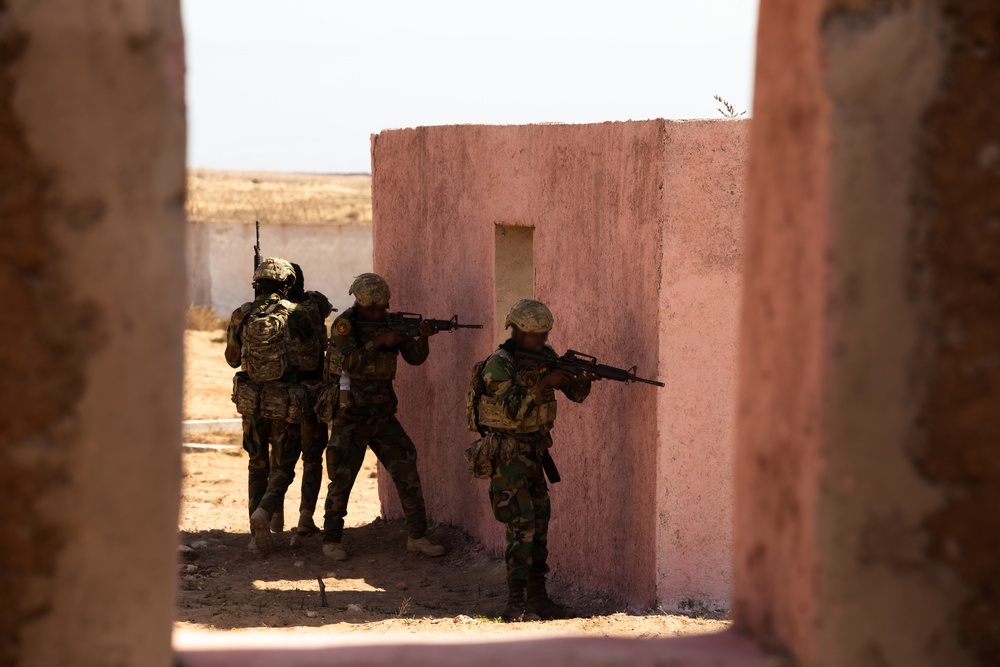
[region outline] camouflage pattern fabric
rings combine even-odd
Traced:
[[[420,480],[417,468],[417,453],[414,445],[397,419],[391,417],[374,423],[358,423],[332,427],[330,441],[327,450],[327,468],[330,481],[326,500],[323,533],[323,542],[341,542],[350,493],[364,459],[366,448],[370,447],[389,473],[396,487],[404,513],[407,532],[411,538],[418,539],[426,535],[427,522]]]
[[[280,420],[271,420],[258,416],[249,417],[243,416],[243,447],[249,453],[248,472],[248,507],[250,515],[259,505],[272,513],[281,506],[285,492],[294,477],[294,461],[298,458],[301,447],[300,425]],[[227,327],[225,357],[230,367],[239,368],[242,364],[242,328],[246,315],[255,305],[267,300],[282,297],[277,294],[261,294],[251,302],[245,303],[233,311]],[[312,335],[312,326],[304,312],[293,306],[288,322],[291,335],[299,339]],[[299,380],[298,368],[291,368],[280,380],[284,382],[294,382]],[[290,459],[293,465],[286,464]]]
[[[248,514],[253,514],[259,505],[271,513],[280,508],[285,492],[294,478],[294,462],[298,459],[301,437],[298,424],[291,424],[282,420],[270,420],[257,416],[255,417],[243,417],[243,446],[249,455],[248,472]],[[291,460],[290,471],[288,464]]]
[[[548,436],[536,434],[522,440],[522,451],[507,462],[498,465],[490,483],[489,494],[492,510],[496,519],[506,525],[505,559],[508,579],[526,581],[531,577],[548,573],[547,558],[547,534],[551,511],[548,491],[538,453],[548,447]]]
[[[503,446],[497,448],[498,460],[493,462],[494,473],[490,481],[489,496],[495,518],[506,525],[506,543],[505,552],[508,580],[526,580],[531,576],[544,575],[547,571],[547,533],[551,510],[550,499],[541,464],[541,455],[553,445],[547,429],[534,433],[517,432],[519,424],[529,418],[534,410],[554,400],[554,390],[539,391],[536,381],[550,372],[545,365],[515,365],[515,344],[509,339],[487,362],[483,369],[485,391],[502,409],[511,422],[511,429],[487,428],[488,434],[504,438]],[[590,393],[591,381],[577,380],[560,389],[573,402],[582,402]],[[545,347],[545,354],[555,359],[557,355],[551,347]],[[516,441],[518,447],[511,447],[511,441]]]
[[[538,390],[537,381],[549,373],[550,369],[543,365],[522,364],[515,368],[515,348],[513,342],[508,340],[489,358],[483,369],[483,377],[486,391],[484,393],[492,398],[502,409],[515,426],[525,420],[536,407],[547,404],[555,398],[554,389]],[[579,403],[586,399],[591,390],[591,381],[579,380],[568,384],[560,389],[569,400]],[[551,347],[546,346],[543,352],[554,360],[559,356]]]
[[[332,306],[325,295],[316,291],[305,291],[299,298],[291,298],[305,314],[311,324],[312,334],[300,345],[295,347],[296,355],[301,360],[300,369],[303,379],[320,379],[322,375],[323,356],[327,343],[325,321],[332,311]]]
[[[386,281],[379,275],[372,273],[365,273],[356,277],[349,289],[347,294],[355,296],[356,302],[364,306],[381,305],[387,305],[391,296],[389,287]]]
[[[288,478],[294,479],[294,469],[301,450],[302,466],[302,490],[299,512],[314,513],[323,483],[323,454],[328,441],[327,425],[319,421],[314,414],[309,414],[303,422],[292,429],[292,437],[297,438],[297,446],[288,447],[288,454],[280,464]],[[312,323],[312,334],[309,343],[320,343],[320,360],[314,368],[300,369],[300,379],[305,380],[319,380],[322,375],[322,351],[326,344],[325,318],[332,312],[332,307],[326,296],[317,291],[306,291],[296,302]]]
[[[396,413],[398,402],[392,383],[397,355],[401,356],[405,362],[411,365],[420,365],[428,358],[429,347],[415,339],[406,339],[397,349],[379,350],[375,349],[372,341],[385,331],[377,328],[362,330],[355,325],[356,317],[353,307],[340,315],[333,324],[327,354],[340,361],[339,368],[349,377],[351,386],[348,402],[339,412],[334,422],[335,427],[367,422],[373,423],[390,417]]]
[[[302,460],[303,464],[300,512],[315,512],[324,477],[324,468],[323,457],[328,441],[328,426],[317,419],[311,421],[300,426],[303,440],[302,451]]]
[[[283,299],[280,294],[273,293],[258,295],[253,302],[245,303],[233,311],[227,327],[225,357],[228,364],[233,368],[240,368],[243,364],[242,354],[243,342],[242,328],[247,316],[251,309],[270,300]],[[299,339],[309,338],[313,333],[313,327],[306,312],[290,303],[288,320],[287,324],[292,338]],[[294,382],[299,380],[299,369],[291,368],[278,380],[284,382]]]

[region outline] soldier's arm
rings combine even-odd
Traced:
[[[320,319],[325,321],[333,311],[332,305],[327,297],[322,293],[315,291],[309,291],[306,294],[315,301],[317,307],[320,315]]]
[[[226,338],[225,360],[233,368],[239,368],[241,365],[241,354],[242,342],[239,335],[239,329],[245,314],[244,308],[239,308],[232,313],[227,329]]]
[[[511,361],[496,353],[488,362],[483,371],[483,376],[486,388],[488,392],[504,410],[506,415],[514,421],[522,421],[537,405],[544,402],[541,391],[538,387],[529,388],[520,380]]]
[[[290,307],[289,324],[292,336],[300,340],[307,340],[315,334],[313,325],[305,310],[294,305]]]
[[[570,400],[577,403],[582,403],[590,394],[592,386],[592,381],[585,379],[579,379],[572,381],[565,386],[561,388],[562,393]]]
[[[419,338],[415,339],[407,337],[407,339],[400,345],[399,350],[402,357],[406,363],[416,366],[420,365],[425,362],[429,354],[429,345],[426,338]]]
[[[341,318],[334,322],[331,331],[328,353],[339,356],[342,362],[342,368],[349,376],[360,371],[366,365],[371,363],[376,352],[372,340],[360,346],[351,328],[350,320]]]

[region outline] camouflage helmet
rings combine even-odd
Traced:
[[[290,263],[283,259],[272,257],[268,257],[262,261],[255,271],[253,277],[254,282],[261,280],[272,280],[281,283],[293,281],[296,273]]]
[[[372,273],[365,273],[356,277],[349,290],[349,295],[353,295],[359,306],[387,306],[390,298],[390,292],[388,284],[382,277]]]
[[[522,299],[512,306],[506,318],[505,329],[514,326],[524,333],[543,333],[548,332],[552,329],[554,321],[552,313],[544,303],[533,299]]]

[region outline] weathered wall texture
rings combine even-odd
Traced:
[[[668,385],[656,393],[659,434],[657,489],[657,599],[669,607],[728,610],[732,589],[734,456],[733,433],[735,422],[739,296],[742,284],[743,197],[747,149],[747,123],[713,122],[709,123],[668,123],[665,132],[663,183],[662,273],[659,291],[659,375]]]
[[[749,187],[738,438],[736,618],[738,625],[811,665],[940,665],[995,664],[1000,657],[1000,630],[997,626],[997,422],[1000,241],[997,232],[1000,112],[986,100],[1000,90],[1000,7],[996,3],[764,1],[761,10],[756,102]]]
[[[364,225],[261,225],[262,256],[279,256],[301,265],[306,277],[306,287],[326,294],[337,309],[344,310],[353,302],[347,291],[354,277],[372,269],[372,227]],[[255,230],[254,225],[190,222],[188,226],[187,254],[188,262],[188,303],[210,306],[220,314],[226,315],[252,296],[251,284]]]
[[[0,3],[0,214],[6,238],[0,248],[0,289],[12,299],[0,316],[5,337],[0,353],[5,379],[0,389],[0,479],[8,517],[0,541],[0,665],[169,665],[178,491],[183,294],[178,272],[183,270],[184,135],[183,50],[178,3],[137,0],[85,5],[67,0],[44,3],[10,0]]]
[[[502,527],[490,515],[484,483],[470,481],[461,453],[473,438],[464,424],[463,398],[472,364],[496,348],[495,225],[525,225],[533,228],[535,296],[549,304],[556,316],[552,345],[592,353],[611,364],[637,364],[642,373],[684,380],[659,394],[653,387],[601,383],[582,407],[562,401],[553,452],[564,479],[552,490],[554,519],[550,533],[550,561],[557,571],[639,603],[652,604],[662,583],[668,604],[689,596],[718,602],[728,596],[730,545],[729,395],[734,387],[732,320],[740,286],[733,261],[738,257],[738,204],[704,204],[703,199],[739,200],[738,172],[729,162],[742,162],[743,123],[651,121],[580,126],[442,127],[382,132],[373,142],[375,266],[394,286],[393,307],[483,323],[484,331],[439,335],[432,340],[433,355],[423,367],[401,369],[397,383],[403,422],[417,443],[431,517],[463,526],[493,549],[502,544]],[[722,350],[703,350],[704,340],[660,318],[698,316],[721,324],[710,344],[722,344]],[[665,247],[678,264],[686,254],[712,250],[685,283],[680,269],[665,266]],[[725,182],[724,190],[701,185],[681,163],[693,170],[717,169],[704,183]],[[384,509],[389,516],[399,515],[394,495],[382,484]],[[694,369],[715,351],[720,355],[699,382]],[[683,481],[685,474],[704,475],[699,483]],[[691,355],[688,360],[663,356],[677,352]],[[689,416],[682,406],[701,405]],[[700,433],[698,423],[716,422]],[[717,154],[695,158],[698,150]]]

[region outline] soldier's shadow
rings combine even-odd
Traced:
[[[265,557],[248,551],[249,534],[215,530],[180,533],[177,620],[223,629],[257,627],[320,626],[335,623],[372,623],[394,619],[475,617],[496,618],[506,599],[505,570],[500,558],[484,553],[483,548],[460,529],[440,525],[433,530],[434,539],[449,549],[445,557],[433,558],[407,551],[403,521],[376,521],[368,525],[346,529],[343,542],[351,557],[345,561],[333,561],[322,554],[319,534],[292,548],[288,531],[275,536],[273,551]],[[323,580],[325,601],[318,581]]]

